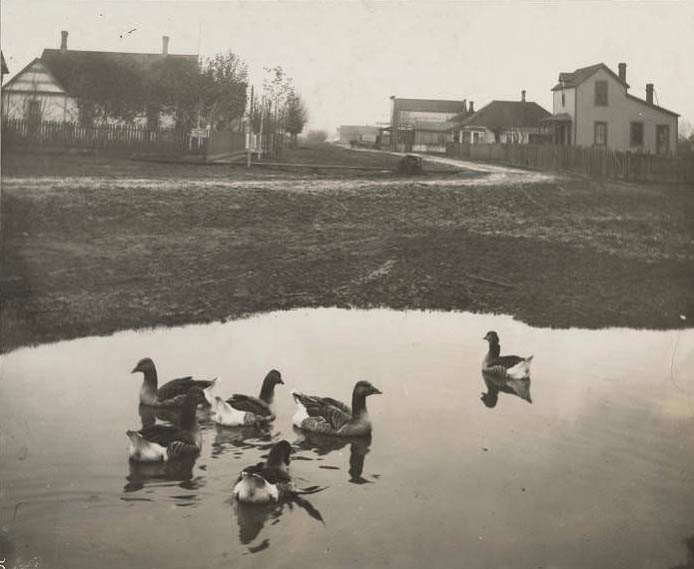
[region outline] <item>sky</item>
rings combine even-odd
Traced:
[[[0,7],[0,44],[12,76],[46,48],[59,48],[61,30],[69,30],[69,49],[159,53],[163,34],[171,37],[169,52],[209,55],[230,50],[248,62],[251,81],[260,86],[264,67],[279,65],[292,77],[310,112],[308,129],[322,129],[334,134],[339,124],[372,124],[389,121],[390,97],[473,100],[477,110],[492,100],[519,100],[521,90],[527,90],[527,98],[552,111],[551,90],[560,73],[603,61],[616,72],[618,62],[626,62],[630,93],[645,99],[645,83],[654,83],[658,104],[680,114],[680,132],[688,130],[694,119],[694,0],[611,1],[432,1],[250,1],[152,1],[2,0]]]

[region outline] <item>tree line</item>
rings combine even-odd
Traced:
[[[255,132],[287,132],[295,142],[309,118],[306,107],[292,80],[280,66],[264,69],[266,77],[259,89],[252,88],[249,83],[247,62],[229,50],[194,63],[181,58],[166,57],[150,66],[145,73],[135,65],[118,61],[94,62],[94,69],[85,69],[86,62],[60,70],[62,76],[71,75],[71,84],[76,85],[79,96],[77,100],[80,123],[85,126],[111,118],[128,123],[140,116],[146,116],[148,128],[158,128],[160,117],[166,115],[172,117],[177,128],[186,129],[202,126],[209,126],[214,129],[237,128],[246,117]]]

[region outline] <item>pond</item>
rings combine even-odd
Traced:
[[[89,338],[17,350],[2,358],[0,393],[2,532],[0,558],[9,557],[9,566],[63,568],[317,567],[478,568],[501,567],[647,567],[671,569],[687,560],[685,541],[694,531],[694,331],[556,330],[531,328],[508,317],[454,313],[319,309],[271,313],[228,323],[120,333],[108,338]],[[200,410],[204,448],[196,461],[138,468],[128,464],[126,430],[143,425],[137,398],[142,375],[129,373],[139,359],[147,355],[157,363],[160,381],[191,374],[201,378],[219,376],[216,394],[226,398],[234,392],[256,394],[268,369],[279,368],[286,383],[276,389],[277,419],[269,432],[217,426]],[[292,388],[349,402],[354,381],[367,378],[384,393],[367,399],[374,430],[370,440],[309,439],[292,427]],[[260,460],[272,443],[284,437],[296,448],[290,468],[299,486],[325,486],[325,490],[273,507],[241,508],[229,500],[239,470]],[[530,402],[502,392],[492,409],[479,400],[486,387],[479,369],[488,345],[481,339],[489,329],[499,332],[502,353],[534,355]]]

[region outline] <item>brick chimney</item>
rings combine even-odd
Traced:
[[[653,105],[653,96],[654,86],[652,83],[648,83],[647,85],[646,83],[646,102],[651,105]]]
[[[63,30],[62,32],[61,30],[61,39],[60,50],[64,52],[65,51],[67,51],[67,47],[68,31]]]
[[[526,101],[526,90],[522,90],[521,93],[521,101],[524,102]]]
[[[626,83],[626,72],[627,64],[623,62],[618,64],[618,70],[619,77],[622,82]]]
[[[469,104],[469,108],[468,110],[470,114],[474,113],[475,111],[474,106],[474,102],[472,101],[471,100]]]
[[[169,36],[162,36],[162,55],[168,55],[168,52]]]

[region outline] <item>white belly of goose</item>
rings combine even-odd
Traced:
[[[225,401],[219,397],[215,397],[215,405],[216,403],[214,419],[216,423],[225,426],[242,426],[255,423],[255,416],[249,413],[235,409]]]
[[[241,480],[235,485],[232,494],[239,502],[257,504],[264,504],[279,500],[279,490],[277,486],[269,483],[260,477],[255,475],[250,476],[243,476]]]
[[[293,417],[293,425],[300,428],[302,425],[303,421],[309,417],[305,407],[301,403],[297,403],[297,408],[294,416]]]
[[[167,448],[156,443],[144,440],[139,433],[132,431],[128,431],[129,443],[129,458],[133,460],[144,462],[160,462],[168,460]]]

